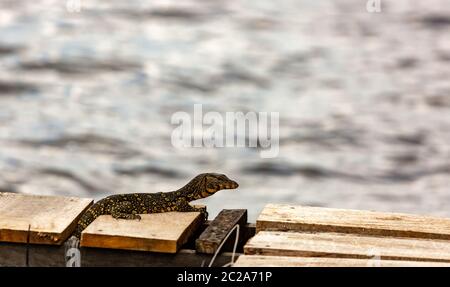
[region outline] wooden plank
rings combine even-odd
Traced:
[[[5,242],[13,242],[26,243],[28,236],[28,229],[30,226],[29,242],[33,244],[54,244],[58,245],[65,241],[74,230],[77,220],[81,215],[92,203],[93,199],[67,197],[30,195],[10,193],[0,193],[0,241]]]
[[[177,254],[145,252],[125,250],[97,248],[80,248],[81,254],[81,266],[86,267],[194,267],[207,266],[211,259],[212,255],[198,254],[193,249],[181,249]],[[64,245],[47,245],[31,244],[29,247],[29,267],[65,267],[65,249]],[[18,243],[0,243],[0,267],[9,266],[26,267],[26,244]],[[222,253],[217,256],[213,266],[223,266],[231,261],[231,253]]]
[[[124,250],[112,249],[88,248],[82,248],[81,259],[81,266],[84,267],[163,267],[197,267],[208,266],[212,257],[212,255],[195,253],[197,251],[190,249],[181,249],[176,253],[163,253],[145,252]],[[232,254],[228,252],[218,254],[212,266],[219,267],[231,262]],[[240,254],[235,255],[239,256]]]
[[[446,262],[450,262],[450,242],[442,240],[416,239],[404,238],[382,237],[337,233],[313,233],[291,232],[261,231],[254,236],[244,247],[244,253],[250,255],[298,256],[305,257],[357,258],[364,259],[377,257],[388,260],[425,261]]]
[[[407,261],[387,260],[376,261],[372,259],[357,259],[335,258],[296,257],[280,256],[242,255],[237,260],[233,266],[234,267],[450,267],[450,263],[432,262]]]
[[[395,213],[387,213],[370,211],[350,210],[326,208],[297,206],[285,204],[269,204],[263,210],[257,220],[256,226],[257,232],[262,231],[293,231],[336,232],[361,234],[382,236],[405,237],[422,238],[445,239],[450,240],[450,219],[426,216]]]
[[[0,245],[0,267],[6,266],[21,267],[26,267],[26,244],[10,243],[4,243],[3,241]]]
[[[237,250],[236,253],[243,253],[243,247],[246,242],[256,234],[256,223],[247,223],[241,228]],[[203,232],[209,225],[213,221],[205,221],[202,227],[197,230],[192,237],[187,243],[183,245],[182,249],[191,249],[196,250],[196,240]],[[232,252],[234,243],[233,239],[231,239],[232,242],[225,243],[222,248],[221,252]]]
[[[101,248],[81,247],[81,266],[96,266],[145,267],[169,266],[192,267],[207,266],[213,255],[207,254],[196,253],[195,248],[195,235],[175,254],[165,253],[147,252],[115,249]],[[50,245],[30,244],[28,247],[29,266],[44,267],[52,267],[65,266],[65,245]],[[0,266],[26,266],[27,248],[27,244],[0,242]],[[222,266],[231,261],[231,252],[221,252],[216,258],[213,266]],[[246,224],[243,229],[244,231],[243,240],[246,241],[255,234],[255,224]],[[205,230],[209,223],[205,222],[199,230]],[[236,256],[243,252],[243,246],[241,245],[237,248],[241,250]],[[195,234],[200,235],[200,232]]]
[[[189,238],[202,223],[203,217],[199,212],[166,212],[168,213],[145,214],[141,214],[142,220],[137,220],[115,219],[109,215],[102,215],[95,219],[82,233],[80,245],[84,247],[91,247],[121,249],[170,253],[176,253],[181,246],[186,243]]]
[[[247,222],[247,209],[223,209],[209,225],[196,241],[196,249],[198,253],[214,254],[222,242],[228,234],[234,227],[236,225],[240,226],[239,238],[243,238],[243,228]],[[228,239],[226,243],[228,248],[232,245],[234,245],[236,234],[237,233],[233,233]]]

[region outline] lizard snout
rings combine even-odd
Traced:
[[[233,181],[230,180],[230,181],[225,184],[224,187],[226,189],[235,189],[240,186],[239,185],[237,182]]]

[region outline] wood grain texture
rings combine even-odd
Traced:
[[[222,242],[228,234],[236,225],[240,225],[240,238],[243,238],[243,228],[247,222],[247,209],[225,209],[222,210],[199,237],[196,241],[196,249],[198,253],[214,254]],[[230,245],[234,245],[235,239],[235,233],[233,233],[228,239],[226,243],[228,246],[225,247],[229,249]]]
[[[92,267],[102,266],[109,267],[170,267],[174,266],[181,267],[194,267],[207,266],[212,258],[213,255],[197,253],[195,249],[195,234],[176,254],[166,253],[147,252],[127,250],[100,248],[81,247],[81,266]],[[29,248],[29,266],[42,267],[60,267],[65,266],[65,245],[51,245],[31,244],[0,242],[0,266],[26,266],[27,250]],[[231,253],[227,252],[221,252],[216,258],[213,266],[223,266],[231,261]],[[253,236],[255,232],[255,228],[254,224],[248,224],[244,226],[244,240],[247,241],[249,237]],[[209,223],[205,222],[199,231],[205,230]],[[243,252],[243,246],[238,246],[241,251]],[[196,234],[200,235],[201,231]],[[240,256],[239,252],[236,256]]]
[[[357,259],[335,258],[296,257],[280,256],[242,255],[237,260],[233,266],[234,267],[450,267],[450,263],[430,262],[407,261],[387,260],[376,261],[368,259]]]
[[[30,226],[30,235],[29,242],[33,244],[61,244],[68,238],[75,228],[77,220],[86,209],[92,204],[93,200],[85,198],[60,197],[56,196],[46,196],[6,193],[0,193],[0,241],[5,242],[12,242],[27,243],[28,229]]]
[[[92,247],[133,250],[146,251],[169,253],[176,253],[181,246],[186,243],[189,238],[202,223],[202,215],[198,212],[166,212],[168,213],[141,214],[142,220],[137,220],[115,219],[109,215],[102,215],[95,219],[82,233],[80,245],[84,247]]]
[[[256,231],[302,231],[351,233],[384,236],[422,238],[445,239],[450,240],[450,219],[417,215],[394,213],[387,213],[370,211],[350,210],[326,208],[299,206],[284,204],[269,204],[263,210],[256,222]]]
[[[405,238],[383,237],[370,236],[336,233],[316,233],[261,231],[254,236],[244,247],[244,253],[250,255],[263,255],[286,256],[309,257],[350,258],[368,259],[377,257],[383,260],[429,261],[438,262],[450,262],[450,242],[443,240],[415,239]]]
[[[207,266],[212,258],[212,256],[207,254],[198,254],[195,250],[187,249],[180,249],[176,254],[168,253],[159,253],[135,251],[112,249],[88,248],[82,248],[81,259],[81,266],[86,267],[171,267],[198,267]],[[218,255],[212,266],[218,267],[222,266],[230,262],[232,257],[231,253],[226,252]]]
[[[187,249],[181,249],[177,254],[144,252],[125,250],[97,248],[81,248],[81,266],[86,267],[199,267],[203,265],[208,265],[212,256],[204,254],[197,254],[195,250]],[[29,246],[29,267],[65,267],[65,247],[56,245],[45,245],[33,244]],[[0,243],[0,267],[9,266],[26,267],[26,244],[18,243]],[[231,253],[221,253],[216,259],[213,266],[222,266],[231,261]]]

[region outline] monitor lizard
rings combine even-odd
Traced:
[[[140,214],[160,213],[174,211],[185,212],[198,211],[202,213],[206,220],[208,215],[205,208],[197,208],[190,205],[189,202],[210,196],[223,189],[234,189],[240,186],[236,182],[230,179],[225,174],[209,173],[204,173],[198,175],[183,187],[175,191],[170,192],[148,193],[136,193],[112,195],[102,199],[91,206],[81,217],[78,222],[73,236],[80,239],[82,231],[100,215],[111,215],[117,219],[141,220]]]

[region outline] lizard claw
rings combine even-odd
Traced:
[[[209,220],[208,219],[208,215],[209,215],[207,211],[205,210],[203,211],[201,211],[201,213],[203,216],[205,221]]]

